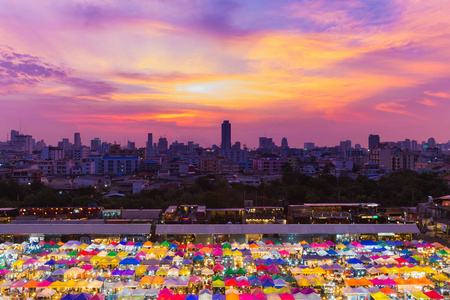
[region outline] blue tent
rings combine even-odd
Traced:
[[[88,300],[91,296],[91,295],[86,293],[82,293],[78,295],[77,295],[75,299],[73,300]]]
[[[407,255],[404,255],[400,257],[402,258],[409,262],[410,263],[414,264],[418,263],[418,261],[411,257]]]
[[[193,262],[193,261],[189,259],[185,259],[182,261],[182,264],[188,265],[186,264],[192,264]]]
[[[262,282],[262,287],[270,287],[274,286],[274,282],[271,280],[267,279]]]
[[[264,260],[264,264],[269,265],[276,263],[273,261],[275,260],[270,259],[272,258],[267,258],[269,259]]]
[[[363,240],[365,241],[361,241],[360,244],[362,244],[364,246],[377,246],[379,245],[375,242],[371,240]]]
[[[249,284],[253,287],[258,286],[262,286],[262,283],[259,279],[255,278],[256,279],[251,279],[249,280]]]
[[[395,246],[395,243],[391,241],[390,242],[389,240],[385,242],[386,245],[391,246]]]
[[[199,255],[195,256],[194,255],[193,261],[203,261],[204,259],[204,257]]]
[[[95,278],[95,280],[104,282],[104,280],[105,282],[107,278],[105,277],[101,277],[99,276]]]
[[[330,255],[338,255],[338,254],[335,250],[331,249],[325,252],[329,253],[327,254]]]
[[[382,247],[380,248],[378,248],[372,249],[372,252],[383,252],[387,250],[386,248]]]
[[[198,297],[198,295],[191,294],[187,296],[186,296],[185,300],[198,300],[199,295]]]
[[[54,282],[58,280],[59,280],[59,278],[52,276],[49,277],[44,280],[50,282]]]
[[[74,300],[77,296],[73,294],[69,294],[71,293],[67,294],[64,296],[59,299],[61,300]]]
[[[139,261],[135,258],[127,258],[123,259],[123,260],[119,262],[119,265],[138,265],[139,263]]]
[[[212,300],[226,300],[226,299],[225,295],[221,294],[214,294],[212,298]]]
[[[345,261],[349,264],[360,264],[363,262],[361,261],[360,260],[355,258],[352,258]]]
[[[430,256],[429,258],[432,259],[437,260],[435,261],[442,260],[443,260],[441,257],[435,254],[435,255]]]
[[[409,255],[413,253],[413,252],[410,251],[406,249],[402,250],[400,253],[407,255]]]
[[[286,264],[284,260],[280,258],[279,258],[275,260],[276,263],[282,265]]]
[[[51,259],[45,263],[43,264],[45,265],[49,265],[50,266],[55,265],[55,261],[52,259]]]

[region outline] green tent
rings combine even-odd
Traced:
[[[245,275],[246,273],[247,272],[243,269],[241,268],[235,272],[237,273],[235,274],[241,275]]]
[[[230,268],[229,268],[225,271],[225,275],[232,275],[236,273]]]

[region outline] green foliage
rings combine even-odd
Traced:
[[[448,186],[439,176],[433,173],[425,173],[421,174],[411,171],[403,171],[395,172],[376,181],[371,180],[361,175],[354,180],[346,177],[337,178],[330,174],[324,174],[316,178],[295,172],[286,165],[281,178],[258,186],[254,186],[237,183],[230,184],[222,177],[207,176],[199,178],[189,185],[185,185],[178,189],[157,189],[145,191],[138,195],[128,195],[122,198],[102,198],[100,193],[96,189],[89,187],[79,189],[73,195],[60,194],[41,184],[21,185],[14,182],[0,182],[0,207],[7,207],[88,206],[91,202],[106,208],[159,208],[166,209],[169,205],[190,204],[204,205],[210,208],[243,207],[243,199],[254,200],[254,205],[276,205],[279,199],[286,199],[291,204],[326,202],[375,202],[387,206],[414,206],[421,201],[425,201],[428,195],[435,197],[450,194]]]

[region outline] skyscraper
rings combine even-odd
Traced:
[[[168,149],[168,142],[166,138],[160,137],[158,143],[158,152],[161,153],[165,153]]]
[[[228,120],[224,120],[224,121],[221,128],[222,129],[221,142],[221,149],[230,149],[231,147],[231,125]]]
[[[379,135],[374,135],[370,134],[369,137],[368,143],[369,149],[370,150],[374,149],[378,147],[380,143],[380,139]]]
[[[343,151],[345,151],[351,148],[352,142],[351,144],[351,140],[347,140],[345,141],[340,141],[340,146]]]
[[[148,133],[148,138],[146,144],[146,152],[148,157],[150,155],[152,151],[151,152],[153,145],[153,137],[152,133]]]
[[[92,151],[96,151],[100,150],[100,147],[102,143],[101,144],[101,139],[97,138],[95,138],[91,140],[90,145],[90,150]]]
[[[82,146],[81,141],[81,137],[79,132],[75,132],[77,133],[74,133],[74,148],[77,149],[81,147]]]
[[[288,147],[288,142],[286,137],[283,137],[281,141],[281,147],[282,149],[286,149],[290,147]]]

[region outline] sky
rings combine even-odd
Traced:
[[[80,132],[84,144],[94,137],[123,144],[127,140],[135,141],[138,146],[144,146],[148,131],[153,133],[154,141],[164,135],[170,143],[176,140],[180,142],[194,141],[203,146],[220,145],[220,126],[223,120],[229,120],[232,125],[232,142],[239,141],[249,147],[256,147],[260,136],[272,137],[279,146],[283,137],[287,137],[290,147],[302,147],[304,142],[314,141],[318,145],[336,145],[341,140],[349,139],[366,147],[369,133],[379,134],[382,141],[397,141],[409,138],[421,141],[433,136],[439,143],[450,140],[450,117],[450,1],[446,0],[341,0],[269,1],[265,0],[229,1],[202,0],[140,1],[131,0],[49,1],[4,0],[0,2],[0,140],[5,140],[12,128],[52,144],[66,137],[73,143],[73,132]]]

